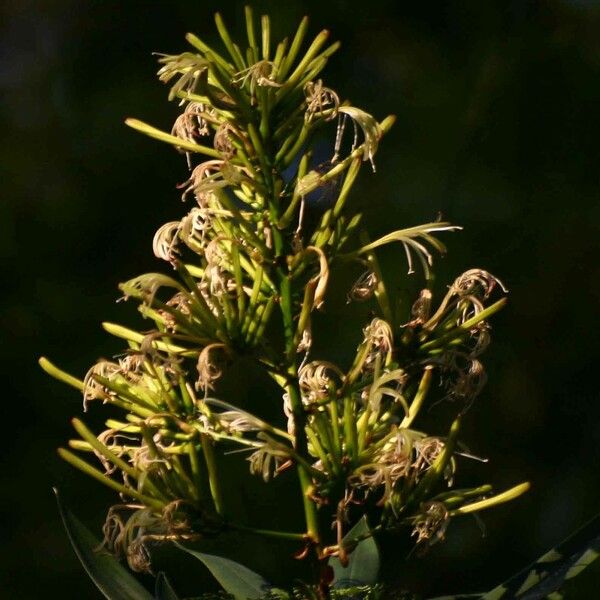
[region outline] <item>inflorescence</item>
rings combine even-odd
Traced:
[[[263,17],[259,33],[248,8],[246,49],[233,42],[219,14],[215,20],[227,53],[222,55],[190,33],[186,38],[194,50],[177,55],[159,55],[159,79],[171,86],[169,96],[183,107],[169,134],[132,118],[126,124],[185,153],[190,173],[179,187],[190,210],[179,220],[160,226],[153,240],[154,255],[170,265],[172,274],[147,273],[120,285],[124,298],[135,300],[153,328],[141,332],[106,322],[105,330],[127,343],[117,358],[96,362],[81,382],[42,359],[44,369],[82,391],[85,411],[102,402],[121,409],[122,417],[106,420],[106,429],[98,435],[76,418],[72,424],[80,437],[58,452],[66,461],[119,492],[122,501],[110,509],[104,530],[106,547],[127,559],[134,571],[150,570],[150,544],[168,540],[197,540],[238,526],[221,491],[220,455],[239,447],[251,473],[267,481],[290,469],[298,472],[307,528],[301,533],[259,531],[296,540],[300,557],[338,557],[343,564],[359,541],[341,542],[351,525],[367,514],[372,534],[385,530],[411,532],[420,547],[441,540],[450,518],[508,500],[525,490],[525,484],[492,498],[490,486],[450,490],[462,449],[458,439],[462,417],[486,382],[481,357],[490,340],[489,318],[505,303],[503,283],[481,268],[460,275],[437,302],[430,286],[433,256],[446,250],[436,235],[459,228],[441,221],[394,231],[372,242],[359,242],[360,215],[347,204],[350,192],[364,163],[374,169],[379,142],[395,121],[391,116],[381,121],[344,101],[319,78],[337,43],[327,45],[328,31],[322,31],[301,54],[308,23],[304,18],[293,38],[272,46],[269,17]],[[331,270],[350,261],[363,272],[348,293],[348,301],[373,302],[373,319],[362,325],[362,339],[350,364],[340,365],[312,355],[313,314],[326,304]],[[273,424],[216,396],[230,360],[239,355],[250,356],[280,386],[280,396],[268,400],[280,407],[281,420]],[[374,251],[387,244],[401,244],[411,273],[420,265],[426,283],[408,316],[396,312]],[[445,434],[428,435],[415,427],[435,381],[456,404],[457,416]],[[315,224],[308,225],[304,214],[311,195],[333,183],[336,196]],[[331,131],[332,157],[325,163],[315,163],[311,142],[317,133]],[[81,458],[81,454],[96,455],[98,467]]]

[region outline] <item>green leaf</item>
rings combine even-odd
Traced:
[[[329,565],[334,569],[334,587],[340,589],[361,585],[373,584],[377,582],[380,562],[378,546],[371,535],[360,541],[349,557],[348,567],[343,567],[337,557],[330,558]],[[369,534],[370,530],[366,517],[364,515],[359,522],[347,533],[343,540],[347,544],[352,543],[355,539]]]
[[[108,600],[154,600],[149,592],[110,554],[104,550],[98,551],[100,543],[95,537],[64,505],[56,488],[54,488],[59,511],[69,538],[75,552],[86,571],[97,587]]]
[[[163,572],[160,572],[157,577],[155,585],[155,600],[179,600],[178,596],[172,587],[166,576]]]
[[[521,598],[531,600],[549,597],[558,599],[562,590],[573,578],[577,576],[600,556],[600,515],[598,515],[558,546],[546,553],[534,563],[504,583],[482,596],[482,600],[507,600],[511,598]]]
[[[588,587],[582,587],[583,594],[578,594],[572,579],[590,566],[600,555],[600,514],[559,545],[547,552],[536,561],[510,579],[487,593],[450,595],[434,598],[430,600],[461,600],[465,598],[476,598],[480,600],[509,600],[515,598],[526,600],[554,600],[591,597],[586,590],[594,589],[588,581]]]
[[[584,572],[575,577],[565,581],[561,589],[565,599],[568,600],[592,598],[597,592],[600,579],[600,560],[596,560],[586,568]]]
[[[234,596],[236,600],[253,600],[259,598],[267,592],[270,586],[262,577],[244,566],[229,559],[217,556],[190,550],[181,545],[176,542],[176,546],[198,559],[208,568],[211,573],[224,589],[228,593]]]

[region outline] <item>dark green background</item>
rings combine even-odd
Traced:
[[[439,212],[466,230],[446,237],[450,255],[438,262],[440,286],[473,265],[498,274],[511,291],[509,307],[494,321],[494,341],[485,359],[491,380],[469,415],[464,438],[474,452],[489,457],[490,464],[476,471],[500,489],[529,479],[534,487],[527,496],[484,515],[486,538],[471,518],[451,524],[445,544],[434,547],[425,559],[405,561],[405,549],[388,544],[386,569],[416,591],[433,594],[489,589],[555,544],[599,510],[600,408],[598,386],[599,221],[597,116],[600,97],[600,4],[586,1],[456,2],[327,1],[255,2],[257,10],[270,10],[278,33],[287,35],[305,12],[311,15],[313,33],[326,26],[344,44],[325,76],[328,85],[380,118],[393,111],[399,120],[377,154],[377,175],[364,173],[353,200],[365,209],[373,234],[434,219]],[[48,355],[66,369],[81,376],[96,358],[115,354],[121,346],[101,331],[100,320],[138,323],[134,307],[116,303],[117,283],[143,271],[167,268],[151,257],[151,238],[158,225],[184,214],[175,185],[186,178],[184,160],[169,148],[124,128],[123,119],[132,115],[168,129],[177,111],[156,79],[153,51],[178,52],[187,48],[182,36],[189,30],[213,38],[212,12],[220,8],[233,28],[241,26],[241,3],[206,1],[3,1],[0,8],[1,176],[3,190],[0,208],[2,416],[2,547],[0,595],[7,598],[39,598],[61,589],[63,598],[98,598],[74,558],[58,519],[50,489],[58,484],[77,513],[96,529],[114,496],[60,462],[54,449],[70,436],[69,418],[82,410],[79,395],[46,377],[35,365],[38,355]],[[356,345],[358,324],[350,326],[342,301],[333,301],[321,322],[336,354]],[[393,251],[383,257],[386,268],[401,290],[407,287],[403,258]],[[250,497],[246,506],[262,520],[287,511],[285,502],[255,508]],[[256,551],[249,562],[259,566],[270,561]],[[96,407],[88,419],[96,424],[102,411]],[[581,598],[592,598],[600,577]],[[248,542],[234,542],[242,554]]]

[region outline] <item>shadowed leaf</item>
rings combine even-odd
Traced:
[[[194,551],[176,543],[176,546],[198,559],[206,566],[225,591],[234,596],[236,600],[253,600],[262,596],[268,590],[270,586],[262,577],[241,564],[226,558]]]
[[[373,584],[377,582],[380,561],[378,547],[373,537],[367,537],[359,542],[355,549],[349,556],[349,562],[347,567],[343,567],[337,557],[332,557],[329,562],[334,571],[334,587],[339,588]],[[348,543],[359,537],[369,534],[370,529],[368,525],[366,517],[363,516],[359,522],[347,533],[343,540]]]
[[[100,543],[88,529],[69,511],[62,501],[56,487],[54,491],[56,497],[59,511],[69,538],[75,552],[86,571],[97,587],[108,600],[154,600],[148,591],[110,554],[104,550],[96,551]],[[172,600],[166,596],[164,600]]]
[[[155,600],[179,600],[179,598],[169,582],[165,574],[160,572],[157,577],[155,585]]]
[[[512,598],[518,598],[522,600],[540,600],[550,597],[557,599],[561,597],[560,592],[565,583],[578,575],[600,555],[600,515],[597,516],[558,546],[546,553],[534,563],[501,585],[482,596],[482,600],[496,600]]]

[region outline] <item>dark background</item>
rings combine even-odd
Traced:
[[[445,542],[420,561],[388,545],[386,570],[414,590],[429,594],[488,590],[563,539],[599,511],[600,408],[598,388],[599,221],[597,116],[600,97],[600,4],[589,1],[454,2],[328,1],[255,2],[256,11],[270,11],[280,36],[290,33],[304,13],[310,14],[313,34],[325,26],[344,44],[324,77],[341,95],[380,118],[393,111],[399,120],[380,148],[375,177],[366,172],[353,195],[374,234],[435,219],[439,212],[466,230],[446,237],[450,254],[438,263],[440,286],[473,265],[499,275],[511,291],[509,307],[494,320],[494,340],[486,358],[490,381],[470,413],[464,438],[473,451],[491,460],[479,473],[499,489],[530,479],[534,489],[523,498],[483,515],[487,537],[471,518],[451,523]],[[156,78],[153,51],[177,53],[186,49],[184,34],[189,30],[213,39],[212,12],[222,10],[233,29],[243,26],[241,2],[154,1],[3,0],[0,6],[1,178],[3,191],[0,206],[2,467],[0,471],[2,522],[1,596],[34,599],[60,591],[63,598],[99,598],[73,556],[56,512],[50,486],[58,484],[77,513],[97,531],[114,496],[60,462],[54,451],[71,435],[69,418],[82,412],[79,394],[46,377],[36,365],[38,355],[48,355],[67,370],[81,376],[98,357],[113,355],[121,346],[100,330],[103,319],[141,325],[133,307],[116,303],[117,283],[147,270],[165,269],[151,256],[151,238],[158,225],[184,214],[174,185],[185,178],[185,163],[172,149],[127,130],[122,119],[133,115],[168,130],[177,110]],[[333,301],[322,323],[336,347],[356,343],[357,325],[348,326],[340,302]],[[407,277],[400,254],[384,254],[386,268],[402,288]],[[596,574],[581,598],[594,598],[600,575]],[[266,519],[272,505],[256,511]],[[97,423],[100,408],[88,420]],[[286,514],[285,502],[275,512]]]

